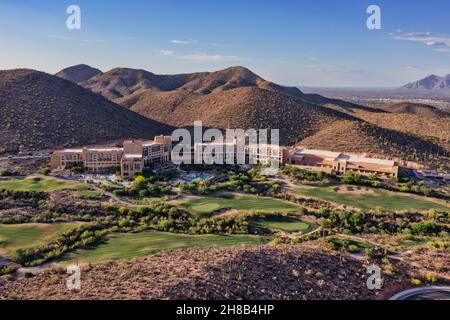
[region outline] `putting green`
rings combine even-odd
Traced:
[[[290,233],[293,232],[299,232],[306,233],[311,231],[316,227],[311,224],[296,218],[291,217],[279,216],[269,216],[269,217],[253,219],[251,220],[255,225],[275,231],[279,230]]]
[[[413,209],[421,211],[426,211],[432,209],[449,210],[449,207],[424,197],[409,195],[400,193],[390,192],[379,189],[371,189],[367,192],[362,192],[356,187],[351,187],[356,191],[335,191],[335,187],[319,187],[315,188],[299,188],[294,190],[294,193],[307,196],[321,199],[339,204],[351,206],[366,210],[371,210],[380,207],[387,210],[400,210]]]
[[[220,209],[221,207],[221,205],[217,203],[204,203],[206,204],[195,205],[191,206],[191,209],[197,212],[212,212]]]
[[[94,247],[87,249],[80,249],[64,256],[59,262],[59,264],[69,264],[75,261],[82,263],[96,263],[114,260],[128,260],[137,257],[152,254],[164,250],[171,250],[188,248],[193,247],[206,247],[227,246],[243,244],[261,244],[265,242],[261,237],[249,235],[188,235],[162,232],[152,231],[138,233],[118,234],[110,235],[106,242]]]

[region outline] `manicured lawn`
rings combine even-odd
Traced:
[[[80,190],[86,190],[90,188],[88,186],[80,183],[53,178],[41,178],[31,177],[33,178],[20,179],[16,179],[0,182],[0,189],[4,189],[14,191],[28,191],[47,192],[61,190],[65,189]]]
[[[258,226],[272,230],[280,230],[286,232],[300,232],[305,233],[313,230],[314,226],[304,221],[292,217],[278,216],[269,216],[264,218],[252,219],[251,221]]]
[[[21,248],[30,248],[49,242],[54,239],[59,235],[69,230],[80,226],[82,223],[69,223],[47,224],[37,224],[31,224],[7,225],[0,224],[0,251],[3,251],[9,254],[15,250]]]
[[[245,211],[279,212],[298,211],[302,209],[299,207],[283,201],[267,197],[247,196],[235,195],[233,196],[225,196],[221,197],[217,196],[205,197],[185,202],[180,205],[195,214],[203,216],[209,215],[218,210],[225,209],[233,209]]]
[[[374,209],[377,207],[381,207],[387,210],[397,210],[414,209],[424,211],[431,209],[436,209],[449,210],[449,207],[445,206],[422,197],[410,196],[398,193],[389,192],[377,189],[370,189],[370,192],[359,192],[345,191],[335,192],[333,187],[321,187],[317,188],[300,188],[295,190],[294,192],[301,195],[318,198],[340,204],[357,207],[364,210]]]
[[[91,249],[80,249],[62,258],[60,264],[67,264],[77,260],[81,263],[97,263],[111,260],[128,259],[151,254],[164,250],[172,250],[193,247],[202,247],[225,246],[244,244],[260,244],[264,242],[261,237],[249,235],[188,235],[151,231],[138,233],[114,234],[109,237],[106,243],[101,244]]]

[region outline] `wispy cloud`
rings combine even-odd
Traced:
[[[171,40],[170,43],[176,44],[187,45],[191,45],[199,42],[200,41],[193,39],[181,40],[173,39],[175,40]]]
[[[159,55],[166,56],[171,56],[175,55],[175,52],[171,50],[155,50],[155,53],[156,51]]]
[[[201,42],[200,40],[194,39],[183,39],[181,40],[177,39],[176,39],[168,41],[172,44],[181,45],[192,45],[201,44]],[[204,45],[219,48],[236,48],[236,46],[231,44],[213,43],[202,43]]]
[[[410,71],[417,70],[417,67],[412,65],[403,65],[405,66],[401,66],[400,69],[403,70]]]
[[[103,43],[115,41],[121,41],[132,40],[133,38],[134,37],[126,36],[106,36],[105,39],[93,39],[81,38],[63,35],[54,34],[50,34],[45,37],[51,39],[63,41],[81,42],[88,43]]]
[[[243,58],[237,56],[229,55],[216,54],[198,53],[194,53],[196,54],[192,54],[184,55],[180,56],[181,59],[199,62],[213,62],[232,61],[236,61],[243,60]]]
[[[395,39],[418,42],[432,48],[434,51],[446,53],[450,54],[450,36],[445,34],[438,34],[430,32],[409,32],[401,30],[397,30],[389,34]]]
[[[196,62],[206,62],[204,63],[213,62],[236,61],[240,61],[245,60],[244,58],[232,55],[212,54],[204,53],[182,54],[178,54],[174,51],[170,50],[155,50],[156,53],[161,56],[169,57],[181,60]]]

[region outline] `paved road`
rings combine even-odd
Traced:
[[[401,292],[393,296],[388,300],[450,300],[450,287],[429,286],[427,287],[423,287],[411,289]]]

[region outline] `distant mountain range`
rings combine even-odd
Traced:
[[[417,81],[409,83],[406,85],[400,88],[400,90],[424,91],[448,92],[450,92],[450,74],[443,76],[431,75]]]
[[[80,83],[80,85],[140,114],[157,121],[179,127],[192,125],[195,120],[202,120],[205,126],[221,128],[280,128],[281,143],[292,145],[317,132],[338,120],[356,120],[349,112],[350,108],[365,108],[357,105],[316,95],[306,95],[297,88],[281,86],[263,79],[245,67],[236,66],[214,72],[171,75],[157,75],[147,71],[127,68],[116,68]]]

